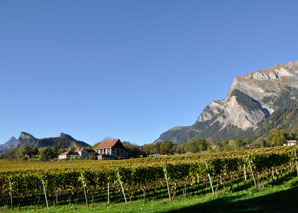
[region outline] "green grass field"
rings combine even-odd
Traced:
[[[185,199],[183,196],[178,197],[171,202],[166,199],[145,201],[135,201],[127,203],[112,203],[108,205],[101,203],[96,203],[88,208],[83,204],[71,205],[59,205],[56,207],[51,207],[48,209],[44,206],[27,206],[20,209],[14,209],[13,212],[298,212],[298,178],[291,176],[284,176],[279,181],[278,185],[268,186],[256,193],[254,186],[243,190],[230,192],[223,192],[223,190],[218,190],[214,198],[211,192],[205,195],[195,196],[187,195]],[[10,209],[2,208],[0,212],[12,212]]]

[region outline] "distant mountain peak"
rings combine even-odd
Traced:
[[[298,67],[298,60],[296,61],[290,61],[289,60],[288,65],[293,66],[294,66]]]
[[[71,136],[69,135],[64,133],[60,133],[60,138],[71,140],[76,140]]]
[[[14,145],[17,141],[18,140],[14,137],[11,137],[8,141],[0,145],[0,153],[1,153],[10,146]]]
[[[107,140],[111,140],[115,138],[112,138],[114,137],[108,136],[104,138],[103,141]]]
[[[236,78],[245,79],[264,80],[270,80],[277,79],[283,77],[289,77],[298,78],[298,61],[290,61],[289,63],[285,65],[277,64],[265,70],[257,70],[251,73],[238,77]]]
[[[30,138],[37,139],[32,135],[30,134],[25,132],[21,132],[20,137],[19,135],[19,140],[20,138],[23,139],[32,139]]]
[[[18,140],[14,137],[11,137],[8,141],[1,145],[5,145],[8,146],[13,144]]]
[[[16,141],[17,140],[13,135],[8,141],[8,142],[11,141]]]
[[[285,105],[290,104],[293,100],[298,99],[298,61],[291,61],[286,65],[277,64],[263,71],[259,70],[253,72],[242,76],[236,77],[228,92],[225,99],[213,102],[206,107],[200,115],[196,122],[191,126],[173,128],[162,134],[155,142],[159,142],[167,140],[171,140],[175,143],[182,143],[194,138],[207,137],[215,140],[222,139],[227,139],[247,136],[255,132],[259,125],[273,113]]]

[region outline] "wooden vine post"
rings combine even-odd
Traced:
[[[11,188],[10,191],[10,196],[11,206],[11,210],[13,210],[13,193]]]
[[[10,195],[11,209],[12,211],[13,209],[13,182],[11,181],[11,177],[9,182],[9,186],[10,194],[9,192]]]
[[[89,208],[88,195],[87,197],[86,187],[84,187],[84,194],[87,208],[88,206]]]
[[[121,178],[119,171],[119,169],[117,169],[117,178],[122,190],[123,196],[126,204],[127,202],[127,200],[125,194],[124,188],[122,183]]]
[[[205,162],[206,170],[207,172],[210,184],[213,195],[214,197],[215,193],[213,187],[211,176],[209,172],[208,165],[206,161]]]
[[[46,186],[45,180],[44,182],[44,178],[45,177],[41,176],[41,180],[43,188],[45,199],[47,208],[49,208],[47,196],[46,189],[45,184]]]
[[[110,189],[109,178],[111,177],[108,177],[108,183],[107,187],[108,193],[107,191],[108,195],[108,198],[107,203],[110,204]]]
[[[247,179],[246,166],[247,165],[243,164],[244,176],[244,180],[246,183]]]
[[[170,190],[168,178],[166,166],[165,168],[164,166],[163,170],[166,182],[167,186],[168,193],[169,199],[170,202],[172,200],[171,195],[171,191]]]
[[[274,173],[274,169],[275,168],[271,167],[272,181],[276,180],[275,179]]]
[[[298,177],[298,167],[297,156],[297,152],[295,147],[294,150],[295,162],[297,175]]]
[[[143,195],[144,202],[146,202],[146,188],[144,187],[142,187]]]
[[[84,194],[85,198],[86,206],[89,207],[89,205],[87,193],[86,189],[87,187],[87,181],[85,176],[84,173],[81,173],[81,177],[80,175],[79,179],[82,184],[84,190]]]
[[[254,184],[256,188],[256,190],[259,190],[255,177],[252,167],[251,161],[249,159],[249,164],[251,172],[253,178]]]

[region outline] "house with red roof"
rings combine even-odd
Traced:
[[[95,149],[95,150],[98,154],[97,158],[99,159],[97,160],[107,160],[124,159],[128,158],[128,153],[127,151],[121,142],[120,139],[114,139],[110,140],[105,140],[100,143]]]

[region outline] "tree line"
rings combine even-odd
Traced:
[[[190,140],[185,143],[181,144],[175,144],[170,141],[164,141],[160,143],[143,145],[144,146],[139,146],[139,153],[148,156],[156,154],[163,155],[181,154],[190,153],[210,152],[233,151],[243,150],[255,148],[271,147],[276,146],[281,146],[289,140],[298,140],[298,130],[273,129],[269,135],[261,137],[253,137],[234,139],[215,141],[206,138],[194,139]]]
[[[232,151],[245,150],[245,149],[281,146],[289,140],[298,140],[298,130],[294,130],[274,129],[267,136],[255,138],[254,137],[234,139],[218,141],[213,141],[209,139],[205,138],[194,139],[190,140],[185,143],[181,144],[176,144],[171,141],[165,141],[158,143],[150,144],[146,144],[141,146],[127,142],[123,142],[124,146],[128,152],[130,158],[134,158],[150,156],[166,155],[183,154],[190,153],[211,152]],[[34,148],[23,144],[18,150],[14,150],[0,155],[0,158],[9,159],[19,159],[26,160],[34,158],[45,161],[57,158],[59,154],[61,154],[67,150],[63,149],[58,149],[54,147]],[[87,149],[94,149],[94,145],[93,147],[87,147]]]
[[[46,161],[57,158],[59,154],[63,153],[66,150],[60,149],[59,150],[56,146],[50,147],[39,148],[28,146],[30,145],[22,144],[19,149],[6,152],[0,155],[0,159],[14,159],[25,160],[25,161],[29,159],[37,159],[42,161]]]

